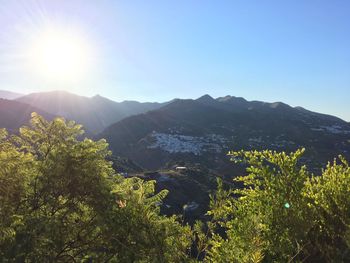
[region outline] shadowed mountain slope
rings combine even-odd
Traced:
[[[54,116],[42,110],[32,106],[26,104],[11,100],[0,99],[0,128],[5,128],[10,131],[14,131],[23,125],[28,124],[31,117],[31,112],[36,112],[41,115],[47,119],[52,119]]]
[[[350,151],[350,124],[336,117],[308,111],[299,107],[294,108],[281,102],[271,103],[256,101],[249,102],[244,99],[231,96],[213,99],[208,94],[196,100],[176,100],[159,109],[127,118],[110,126],[99,136],[107,139],[114,154],[124,156],[149,169],[158,169],[166,166],[169,162],[184,161],[191,163],[200,163],[209,168],[216,170],[227,167],[227,159],[226,154],[228,150],[253,149],[270,149],[291,151],[301,147],[307,147],[307,156],[313,156],[311,162],[324,163],[339,154],[349,155]]]

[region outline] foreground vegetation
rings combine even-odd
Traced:
[[[49,122],[34,114],[31,122],[32,128],[22,127],[18,136],[8,137],[5,131],[1,131],[0,155],[0,259],[21,262],[71,262],[83,260],[125,262],[180,262],[186,255],[186,249],[191,243],[189,228],[181,226],[173,217],[169,218],[159,215],[158,204],[167,192],[154,193],[154,182],[144,182],[137,178],[125,179],[115,173],[106,158],[109,154],[106,142],[102,140],[97,142],[88,139],[78,140],[82,132],[80,127],[71,122],[65,123],[62,118]]]
[[[199,222],[196,227],[202,250],[207,252],[206,259],[210,262],[239,262],[350,262],[350,169],[348,164],[343,158],[328,165],[321,176],[314,176],[308,172],[306,166],[299,166],[298,161],[305,150],[299,150],[289,155],[269,151],[231,152],[232,160],[243,163],[247,166],[247,175],[236,178],[234,181],[245,186],[237,190],[232,189],[224,190],[220,180],[218,192],[212,197],[210,214],[214,218],[208,225],[206,235],[200,230],[205,228]],[[224,236],[217,234],[225,230]]]
[[[5,130],[0,130],[0,258],[2,262],[74,262],[78,261],[107,262],[187,262],[201,260],[208,262],[350,262],[350,169],[348,163],[342,158],[328,165],[321,176],[313,176],[305,166],[299,166],[298,161],[303,153],[303,149],[289,155],[270,151],[256,152],[231,152],[232,160],[247,166],[247,175],[235,179],[238,189],[226,189],[220,179],[218,190],[211,196],[210,222],[198,222],[191,228],[181,224],[179,218],[162,216],[159,212],[159,205],[168,192],[154,193],[154,181],[145,182],[137,178],[124,179],[112,169],[112,164],[107,160],[110,153],[104,140],[96,141],[81,139],[82,131],[80,126],[59,118],[49,122],[34,113],[30,127],[21,128],[18,135],[8,135]]]

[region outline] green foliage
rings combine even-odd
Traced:
[[[100,262],[108,261],[115,262],[178,262],[186,259],[191,240],[190,228],[182,226],[174,219],[159,215],[159,205],[167,193],[164,191],[154,195],[154,182],[145,182],[137,178],[125,179],[115,173],[110,162],[105,159],[110,155],[106,141],[102,140],[96,142],[89,139],[79,140],[83,133],[80,126],[60,118],[48,122],[40,116],[33,114],[30,127],[22,127],[18,135],[9,136],[4,130],[0,130],[0,258],[4,261],[35,262],[70,262],[92,260]]]
[[[314,249],[314,253],[318,253],[329,262],[350,262],[350,173],[350,169],[349,165],[344,158],[340,156],[340,164],[335,159],[333,164],[328,164],[321,177],[313,177],[307,182],[304,194],[306,199],[308,200],[309,212],[313,214],[316,222],[309,234]]]
[[[299,166],[298,161],[305,150],[301,149],[289,155],[284,152],[280,153],[269,151],[248,151],[230,152],[229,154],[234,162],[244,162],[247,166],[247,175],[236,178],[234,181],[243,184],[242,189],[224,190],[221,180],[216,194],[211,198],[211,210],[207,213],[212,216],[213,220],[208,226],[210,230],[207,236],[208,247],[205,260],[209,262],[297,262],[301,261],[326,262],[348,262],[350,258],[349,228],[350,224],[350,169],[347,162],[342,158],[340,164],[336,162],[329,164],[321,176],[315,176],[308,172],[305,166]]]
[[[247,175],[235,178],[234,183],[243,187],[236,189],[225,189],[225,184],[218,179],[218,190],[211,198],[209,215],[213,218],[209,223],[196,222],[192,230],[187,226],[182,226],[175,217],[160,216],[160,204],[167,194],[165,190],[155,194],[155,182],[132,178],[125,179],[116,173],[108,160],[110,154],[106,140],[94,141],[82,138],[81,126],[60,118],[48,122],[38,115],[33,113],[30,127],[22,127],[17,135],[10,135],[0,128],[0,257],[3,262],[73,262],[77,261],[116,262],[193,262],[203,259],[207,262],[350,262],[350,168],[344,157],[329,163],[321,176],[315,176],[298,163],[305,150],[302,149],[290,154],[267,151],[242,151],[229,153],[233,161],[247,164]],[[192,250],[192,260],[188,255],[193,240],[197,246],[196,251]]]

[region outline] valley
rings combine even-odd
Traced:
[[[60,116],[82,125],[88,137],[99,139],[103,138],[107,140],[114,155],[129,159],[143,169],[148,170],[159,170],[181,162],[191,165],[196,164],[224,175],[232,174],[234,170],[226,155],[229,150],[255,150],[267,149],[290,152],[302,147],[306,148],[306,155],[305,162],[317,167],[321,167],[338,155],[350,156],[350,123],[333,116],[312,112],[300,107],[292,107],[281,102],[269,103],[258,101],[247,101],[243,98],[229,96],[216,98],[206,95],[194,100],[186,99],[175,99],[171,101],[162,103],[141,103],[134,101],[115,102],[98,95],[90,98],[61,91],[54,91],[24,95],[11,100],[4,98],[0,100],[0,126],[12,130],[26,123],[30,117],[30,113],[35,111],[49,119]],[[11,94],[3,90],[0,94]]]
[[[192,223],[197,219],[203,219],[209,203],[208,195],[216,189],[216,178],[221,178],[229,185],[236,176],[244,174],[244,166],[232,163],[226,153],[232,150],[260,150],[267,149],[291,152],[301,148],[306,148],[306,153],[302,160],[314,173],[319,174],[322,168],[336,156],[340,154],[350,159],[350,124],[336,117],[309,111],[299,107],[294,108],[280,102],[274,103],[251,101],[231,96],[215,98],[206,95],[194,100],[177,99],[164,103],[115,102],[100,96],[89,98],[65,92],[55,91],[56,92],[30,94],[12,100],[0,99],[0,126],[12,131],[24,124],[28,124],[31,112],[37,112],[50,120],[57,116],[62,116],[69,120],[74,120],[86,129],[86,136],[96,139],[106,139],[113,154],[111,160],[116,171],[128,177],[134,176],[147,180],[157,180],[156,191],[166,189],[171,191],[164,201],[161,211],[166,215],[187,213],[185,220]],[[186,167],[186,171],[178,172],[173,169],[178,166]]]

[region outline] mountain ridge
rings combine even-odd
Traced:
[[[18,128],[24,125],[28,125],[31,118],[31,113],[35,112],[41,115],[45,118],[49,120],[53,119],[54,116],[40,109],[24,103],[19,102],[12,100],[8,100],[0,98],[0,128],[5,128],[11,132],[16,132]]]
[[[0,90],[0,98],[5,99],[12,100],[18,98],[22,96],[24,96],[24,94],[14,92],[6,90]]]
[[[49,92],[39,92],[26,95],[16,99],[17,101],[26,103],[30,105],[35,106],[51,114],[74,120],[78,123],[80,123],[91,133],[96,134],[100,132],[105,128],[114,123],[126,117],[148,111],[162,106],[164,104],[158,103],[143,103],[127,101],[121,102],[116,102],[107,98],[97,95],[90,97],[81,96],[65,91],[51,91]]]
[[[176,99],[163,103],[142,103],[135,101],[116,102],[100,95],[85,97],[63,91],[31,93],[11,101],[2,101],[2,105],[9,105],[8,110],[3,106],[0,121],[1,127],[13,129],[27,123],[30,117],[30,111],[35,111],[49,118],[60,116],[83,125],[88,135],[97,138],[106,138],[115,154],[132,160],[141,166],[148,169],[156,169],[164,167],[170,162],[182,161],[186,159],[199,163],[204,155],[204,163],[210,164],[208,168],[228,167],[223,163],[219,159],[226,159],[226,151],[233,149],[268,149],[291,151],[299,147],[309,148],[309,156],[314,155],[316,160],[323,163],[337,155],[350,153],[350,123],[334,116],[310,111],[301,107],[293,107],[282,102],[247,101],[243,98],[229,95],[222,97],[214,98],[207,94],[195,99]],[[18,115],[24,115],[17,117],[13,116],[14,112]],[[16,104],[20,110],[16,110]]]
[[[176,100],[158,109],[126,118],[106,128],[98,137],[107,139],[113,152],[118,155],[131,159],[147,169],[159,169],[165,167],[167,163],[173,160],[192,160],[193,163],[200,162],[202,156],[205,163],[210,164],[208,168],[219,169],[220,166],[227,167],[227,163],[219,162],[217,158],[227,160],[226,151],[233,149],[268,149],[291,151],[301,147],[307,147],[310,156],[314,155],[317,163],[325,163],[338,154],[350,154],[350,124],[337,117],[318,113],[290,106],[282,102],[266,103],[258,101],[247,101],[241,98],[214,99],[208,96],[203,96],[198,99]]]
[[[150,105],[154,104],[155,105],[159,104],[161,108],[161,106],[165,105],[177,100],[187,100],[185,99],[177,98],[164,102],[140,102],[136,100],[127,100],[116,101],[112,99],[102,96],[99,94],[89,97],[77,94],[63,90],[56,90],[39,92],[35,92],[27,94],[18,93],[7,90],[0,90],[0,98],[8,99],[16,99],[23,102],[27,96],[47,94],[56,94],[56,96],[60,94],[64,94],[76,97],[89,99],[93,100],[97,100],[108,101],[113,103],[124,104],[128,104],[132,103]],[[238,97],[230,95],[220,96],[215,98],[208,94],[204,95],[194,99],[188,99],[191,100],[195,100],[200,101],[206,99],[211,101],[224,102],[230,102],[230,103],[234,102],[237,104],[243,104],[241,105],[252,103],[256,105],[266,104],[273,105],[277,105],[281,104],[286,105],[293,108],[298,108],[306,110],[304,107],[298,106],[293,107],[283,102],[267,102],[256,100],[249,101],[242,97]],[[331,115],[324,113],[316,112],[308,110],[307,111],[321,114],[336,117],[350,123],[350,121],[347,121],[337,116]],[[10,98],[8,98],[6,94],[10,94]]]

